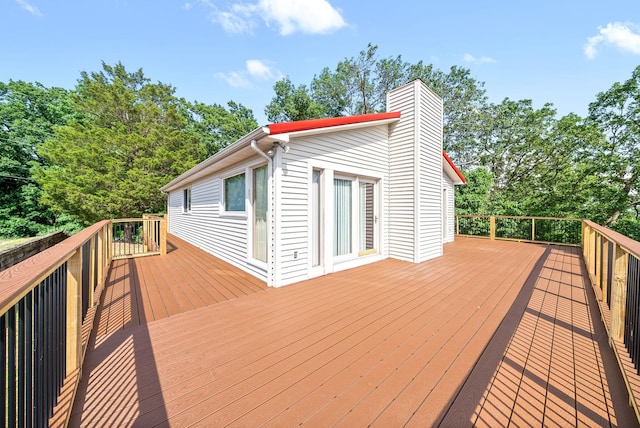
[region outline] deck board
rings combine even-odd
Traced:
[[[624,402],[621,381],[607,365],[594,320],[589,308],[581,261],[573,249],[463,238],[445,246],[445,256],[417,265],[392,259],[276,289],[266,289],[264,283],[172,236],[168,256],[121,261],[112,267],[94,340],[85,360],[84,373],[72,416],[72,426],[292,426],[301,423],[313,426],[419,426],[595,425],[632,426],[637,423],[632,411]]]

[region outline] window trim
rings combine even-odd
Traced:
[[[190,187],[186,187],[188,188],[183,189],[182,196],[182,213],[187,214],[192,212],[192,188]]]
[[[237,169],[221,177],[220,192],[221,197],[220,200],[220,215],[227,217],[238,217],[247,218],[247,207],[248,203],[247,198],[247,167],[242,169]],[[244,189],[243,193],[244,197],[244,210],[240,211],[228,211],[226,201],[226,185],[225,187],[226,180],[240,175],[244,175]]]
[[[247,211],[247,235],[247,252],[249,263],[257,267],[267,270],[268,263],[270,259],[269,247],[271,226],[270,217],[271,204],[270,199],[270,184],[271,174],[269,168],[269,164],[265,163],[258,163],[248,167],[250,179],[248,192],[249,196],[250,207]],[[267,177],[266,187],[267,193],[267,214],[266,229],[267,233],[266,252],[266,261],[260,260],[254,257],[254,252],[255,238],[254,234],[255,220],[255,208],[254,204],[255,200],[255,175],[257,168],[266,167]]]

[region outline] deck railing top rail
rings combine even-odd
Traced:
[[[37,254],[6,270],[0,272],[0,316],[4,313],[23,297],[36,285],[62,264],[73,256],[78,248],[82,247],[89,240],[101,229],[111,221],[104,220],[89,227],[48,249]]]
[[[589,220],[584,220],[584,223],[589,227],[596,231],[603,236],[607,238],[608,241],[618,244],[623,250],[639,259],[640,259],[640,242],[634,240],[620,233],[606,227],[597,224]]]
[[[87,228],[56,245],[0,272],[0,376],[3,380],[5,394],[0,394],[0,426],[4,426],[6,421],[16,421],[16,426],[67,426],[71,408],[82,370],[82,364],[93,322],[110,264],[115,257],[126,258],[166,253],[166,219],[159,217],[148,217],[143,219],[104,220]]]
[[[581,229],[582,219],[534,216],[483,215],[468,214],[464,215],[456,215],[456,235],[482,237],[491,239],[510,240],[525,242],[579,246],[581,242]]]

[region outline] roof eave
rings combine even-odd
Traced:
[[[466,179],[447,154],[443,149],[442,153],[444,160],[443,164],[443,168],[449,177],[452,181],[454,185],[459,185],[466,184]]]
[[[226,147],[210,157],[206,159],[165,185],[160,189],[164,194],[190,183],[194,181],[202,175],[200,173],[205,171],[221,160],[249,146],[252,140],[259,140],[269,135],[269,129],[266,125],[256,129],[230,145]]]

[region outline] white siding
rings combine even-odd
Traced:
[[[446,189],[446,195],[447,199],[446,202],[447,206],[446,211],[447,216],[446,220],[447,224],[446,234],[444,237],[444,242],[454,242],[455,232],[455,187],[453,183],[449,177],[443,171],[443,189]]]
[[[416,83],[417,99],[420,105],[420,110],[417,120],[419,156],[418,174],[419,178],[419,187],[418,240],[419,250],[417,262],[421,262],[442,255],[442,138],[443,116],[442,100],[422,83]]]
[[[222,199],[222,178],[236,173],[245,172],[245,167],[260,160],[255,158],[227,171],[199,180],[191,185],[191,213],[182,212],[182,202],[183,188],[171,192],[169,196],[169,232],[206,251],[266,281],[266,271],[248,262],[247,251],[247,215],[221,215]],[[246,208],[251,209],[247,199]],[[251,178],[246,176],[246,181]]]
[[[279,259],[276,275],[279,279],[279,285],[284,285],[307,279],[310,273],[311,259],[310,216],[311,172],[314,167],[339,174],[344,173],[362,177],[379,178],[379,196],[383,196],[381,212],[385,210],[388,178],[388,124],[370,127],[321,134],[305,137],[294,138],[289,142],[290,151],[286,154],[279,150],[275,162],[282,167],[276,173],[281,184],[276,217],[278,224]],[[382,253],[377,259],[388,256],[386,241],[388,231],[383,228],[379,242]],[[325,230],[329,227],[330,218],[333,214],[332,208],[325,205]],[[325,194],[333,191],[333,181],[325,180],[324,187]],[[355,263],[371,261],[375,257],[362,257]],[[325,239],[325,246],[332,247],[333,243]],[[331,266],[330,262],[325,259],[325,266]],[[378,225],[386,223],[380,218]]]
[[[390,229],[390,256],[398,259],[419,262],[442,255],[442,120],[442,100],[420,81],[415,81],[388,93],[387,105],[388,111],[400,111],[402,115],[399,123],[392,127],[390,135],[390,207],[389,215]]]
[[[389,234],[389,255],[394,258],[413,262],[416,242],[415,237],[416,232],[415,213],[415,149],[414,142],[416,131],[414,118],[415,114],[415,91],[413,83],[394,90],[388,95],[387,104],[388,111],[401,111],[401,120],[391,127],[389,139],[389,210],[388,214]]]

